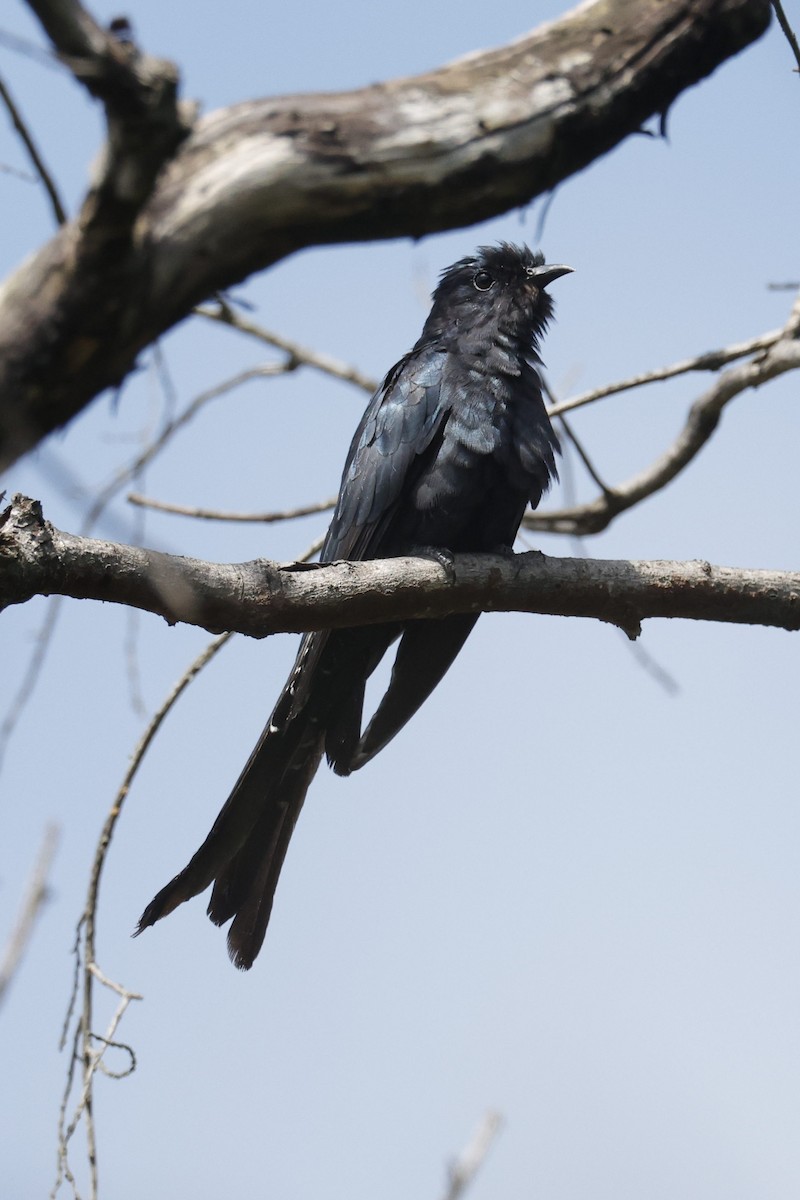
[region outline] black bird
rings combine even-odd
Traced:
[[[348,453],[334,515],[320,556],[323,562],[398,556],[426,547],[452,552],[489,552],[512,547],[527,504],[536,507],[556,472],[557,440],[544,406],[536,347],[554,308],[545,287],[572,268],[545,264],[542,254],[503,243],[480,249],[443,272],[419,341],[390,371],[367,406]],[[265,729],[203,845],[187,865],[147,906],[138,924],[138,933],[214,883],[207,914],[219,926],[232,919],[227,950],[237,968],[249,969],[262,946],[283,861],[308,788],[324,753],[336,773],[344,776],[366,764],[401,729],[446,673],[478,618],[469,614],[305,634],[294,667]],[[393,642],[401,638],[387,690],[363,733],[362,716],[366,681]]]

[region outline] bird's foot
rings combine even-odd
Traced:
[[[332,565],[331,563],[323,563],[316,561],[311,562],[305,561],[292,561],[279,564],[279,571],[287,573],[295,573],[306,572],[316,570]]]

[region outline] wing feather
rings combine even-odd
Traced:
[[[384,533],[393,510],[402,496],[407,495],[420,467],[420,460],[448,416],[450,406],[443,403],[441,381],[446,354],[431,345],[417,348],[393,367],[370,401],[351,444],[343,473],[339,497],[322,553],[322,561],[341,559],[359,559],[379,556]]]

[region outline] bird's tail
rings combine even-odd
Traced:
[[[471,613],[441,619],[415,621],[406,626],[371,626],[305,636],[292,672],[265,729],[205,841],[186,866],[148,904],[137,925],[138,934],[214,883],[207,914],[217,926],[232,920],[227,939],[230,958],[239,969],[249,969],[262,946],[286,852],[310,784],[325,753],[337,773],[346,775],[364,765],[396,734],[435,687],[453,661],[478,617]],[[389,687],[366,731],[361,732],[365,682],[396,637],[402,633]]]
[[[304,640],[294,668],[269,721],[210,832],[187,866],[156,894],[139,919],[136,935],[215,883],[207,912],[216,925],[234,918],[228,936],[228,950],[234,964],[243,970],[251,966],[263,942],[275,891],[292,832],[323,753],[324,729],[309,679],[313,678],[323,641],[318,634]]]
[[[250,969],[263,943],[279,878],[291,837],[303,806],[306,794],[322,757],[324,736],[310,723],[278,787],[268,793],[260,815],[237,852],[216,875],[207,911],[209,917],[218,926],[233,918],[227,937],[228,952],[234,965],[241,969]]]

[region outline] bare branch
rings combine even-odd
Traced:
[[[215,639],[194,661],[181,677],[149,724],[135,750],[130,764],[101,831],[92,867],[86,903],[76,929],[76,989],[70,1002],[62,1043],[66,1043],[67,1031],[79,987],[82,979],[82,1000],[73,1037],[73,1046],[58,1122],[58,1173],[50,1197],[55,1197],[65,1178],[77,1190],[69,1158],[70,1142],[81,1122],[85,1123],[89,1158],[90,1196],[95,1200],[98,1190],[96,1136],[94,1122],[94,1081],[98,1070],[118,1079],[135,1070],[136,1058],[131,1047],[122,1045],[114,1040],[116,1031],[129,1003],[142,996],[105,977],[96,962],[96,928],[100,881],[108,850],[123,807],[146,752],[171,709],[194,678],[227,642],[232,635],[226,634]],[[103,1036],[93,1032],[94,987],[95,980],[116,993],[121,999]],[[121,1072],[108,1071],[104,1065],[104,1055],[108,1048],[122,1048],[130,1055],[127,1069]],[[69,1120],[67,1114],[76,1078],[76,1065],[79,1061],[81,1066],[79,1093]]]
[[[55,238],[30,259],[0,292],[0,374],[9,389],[0,431],[1,458],[6,465],[39,440],[45,429],[55,427],[81,408],[88,398],[74,395],[71,377],[94,373],[99,359],[104,360],[104,386],[116,386],[133,367],[137,352],[154,338],[150,335],[119,351],[119,335],[131,306],[148,307],[150,253],[136,224],[164,165],[188,133],[193,114],[177,101],[177,72],[171,63],[140,53],[130,38],[103,30],[76,0],[28,0],[59,56],[91,94],[104,102],[108,138],[92,183],[77,216],[63,224]],[[57,394],[43,389],[29,377],[30,356],[49,360],[52,384],[59,375],[62,381]],[[49,296],[24,295],[34,280]],[[40,367],[33,372],[41,382]]]
[[[34,639],[34,647],[24,674],[15,694],[11,697],[8,708],[0,724],[0,772],[2,772],[6,752],[11,739],[24,711],[36,690],[58,622],[62,604],[61,598],[53,597],[47,604],[45,613]]]
[[[4,28],[0,28],[0,44],[18,55],[23,56],[35,62],[39,65],[61,73],[66,70],[64,64],[60,62],[52,50],[43,47],[36,42],[12,33]]]
[[[325,374],[356,385],[371,395],[377,388],[378,382],[352,366],[279,335],[249,320],[233,310],[229,305],[220,302],[218,308],[199,307],[195,310],[196,314],[227,325],[285,352],[289,358],[291,367],[310,366]]]
[[[277,376],[293,369],[289,364],[265,363],[241,372],[200,393],[176,416],[165,423],[156,437],[150,442],[129,462],[123,465],[98,492],[89,508],[80,531],[85,535],[89,534],[112,499],[144,470],[170,442],[175,435],[194,418],[205,405],[252,380]],[[2,768],[6,750],[14,731],[38,684],[60,618],[61,604],[59,597],[52,597],[34,642],[34,649],[21,683],[0,725],[0,772]]]
[[[271,523],[281,522],[330,511],[335,505],[337,497],[331,497],[323,501],[290,509],[259,513],[245,513],[225,512],[196,507],[173,504],[144,496],[137,493],[130,493],[127,498],[131,504],[162,512],[201,519],[236,522]]]
[[[786,16],[781,0],[771,0],[780,26],[786,38],[794,56],[797,64],[795,71],[800,73],[800,45],[796,36]]]
[[[411,557],[363,562],[341,562],[313,568],[258,560],[239,564],[215,564],[62,533],[43,520],[39,503],[18,496],[0,519],[0,605],[21,603],[42,592],[125,604],[214,632],[230,630],[254,636],[446,615],[453,612],[522,611],[594,618],[615,624],[635,637],[643,619],[656,616],[771,625],[793,630],[800,627],[800,573],[715,567],[707,563],[641,562],[548,558],[540,554],[455,556],[452,572],[433,560]]]
[[[785,333],[785,329],[779,329],[758,336],[741,343],[695,356],[664,367],[651,370],[592,390],[553,404],[549,411],[552,418],[605,398],[655,382],[660,382],[696,371],[708,371],[715,372],[731,362],[771,348]]]
[[[67,220],[67,214],[59,195],[55,182],[47,168],[30,131],[6,84],[0,78],[0,97],[7,107],[13,123],[27,151],[39,179],[47,192],[57,225],[63,225]]]
[[[100,878],[117,823],[135,778],[151,745],[169,714],[191,683],[233,637],[232,633],[225,633],[210,642],[187,668],[154,715],[135,749],[121,786],[112,804],[101,831],[92,866],[86,904],[76,927],[74,983],[62,1033],[61,1048],[66,1044],[79,993],[82,992],[82,1003],[73,1034],[73,1045],[58,1121],[58,1173],[50,1197],[55,1197],[65,1178],[77,1190],[69,1158],[69,1144],[81,1121],[86,1122],[91,1196],[97,1197],[97,1153],[93,1105],[94,1078],[98,1070],[112,1078],[124,1078],[136,1068],[136,1056],[132,1047],[113,1039],[129,1002],[142,997],[105,976],[96,963],[96,931]],[[121,999],[104,1036],[92,1032],[95,981],[117,994]],[[128,1057],[127,1065],[120,1071],[111,1071],[105,1066],[104,1055],[108,1048],[124,1050]],[[81,1089],[68,1122],[67,1113],[76,1080],[76,1064],[82,1063]],[[314,553],[313,547],[299,562]]]
[[[604,490],[596,499],[585,504],[559,510],[545,510],[527,514],[523,521],[525,529],[572,534],[593,534],[603,530],[622,512],[665,487],[692,461],[714,433],[725,406],[744,391],[757,388],[787,372],[800,368],[800,298],[797,299],[786,324],[777,336],[770,334],[752,341],[750,346],[769,337],[770,341],[751,362],[739,364],[720,374],[711,387],[694,402],[688,414],[685,425],[671,446],[649,467],[624,483]],[[572,405],[568,401],[554,407],[551,412],[561,412]],[[611,394],[607,388],[602,394]]]
[[[121,467],[96,496],[83,524],[84,531],[90,530],[112,498],[140,474],[145,467],[150,464],[178,432],[191,421],[206,404],[253,380],[274,377],[285,373],[290,368],[280,363],[265,363],[245,370],[200,393],[176,416],[165,424],[157,436],[130,462]]]
[[[60,834],[59,828],[52,824],[47,826],[39,853],[28,885],[21,910],[6,949],[4,960],[0,966],[0,1005],[3,1000],[31,938],[36,921],[48,896],[48,877]]]
[[[448,1186],[444,1200],[459,1200],[473,1180],[486,1157],[493,1141],[502,1127],[503,1120],[500,1114],[490,1110],[485,1115],[475,1132],[470,1142],[450,1168]]]
[[[74,73],[107,105],[109,136],[104,168],[74,221],[19,268],[0,293],[0,470],[77,413],[95,394],[125,378],[141,349],[190,313],[197,304],[302,247],[427,233],[470,224],[532,201],[667,110],[676,97],[763,33],[770,20],[769,0],[635,0],[597,0],[500,49],[472,55],[426,74],[344,93],[283,97],[245,103],[205,116],[183,141],[188,123],[175,104],[175,70],[104,33],[73,0],[29,0]]]
[[[108,135],[104,158],[98,175],[84,203],[80,219],[84,253],[98,250],[98,241],[107,250],[112,244],[121,250],[129,240],[136,217],[150,194],[157,174],[189,132],[192,109],[179,107],[177,100],[178,73],[172,63],[141,53],[133,42],[126,20],[113,22],[110,32],[103,29],[77,0],[28,0],[59,56],[80,83],[104,104]]]

